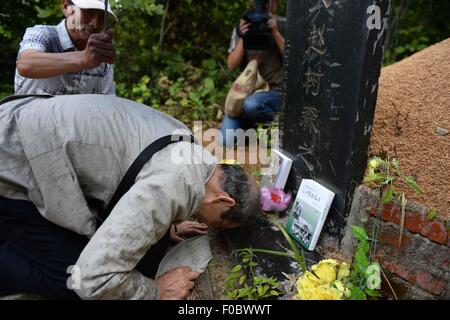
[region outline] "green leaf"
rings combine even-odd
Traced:
[[[299,264],[301,268],[304,273],[307,271],[306,268],[306,264],[304,256],[303,249],[301,256],[295,244],[287,232],[284,228],[280,223],[276,222],[275,224],[282,233],[286,239],[291,248],[295,255],[296,259],[296,260]]]
[[[372,297],[380,297],[382,296],[380,292],[378,290],[374,290],[372,289],[366,288],[364,292],[369,296]]]
[[[360,241],[364,241],[368,239],[367,233],[364,228],[357,226],[353,226],[351,227],[353,236]]]
[[[238,291],[239,290],[236,289],[226,292],[226,295],[228,299],[233,300],[237,300],[238,298]]]
[[[402,46],[398,46],[400,47],[395,48],[395,52],[399,55],[400,55],[406,51],[406,48]]]
[[[271,290],[270,293],[272,296],[278,296],[280,293],[279,292],[275,290]]]
[[[367,241],[360,241],[358,244],[358,251],[360,251],[366,255],[369,250],[369,242]]]
[[[411,188],[417,193],[421,193],[421,189],[420,188],[417,184],[414,178],[415,177],[410,176],[406,176],[405,175],[404,180],[408,185]]]
[[[445,228],[447,232],[450,232],[450,219],[446,219],[444,222]]]
[[[392,184],[392,183],[395,179],[395,177],[389,176],[382,182],[381,181],[381,185],[387,185]]]
[[[208,60],[203,60],[202,63],[202,67],[205,69],[212,70],[216,69],[216,64],[215,60],[211,59],[206,59]]]
[[[399,167],[399,161],[395,158],[393,158],[391,162],[395,169],[396,168],[398,171]]]
[[[348,299],[353,300],[366,300],[366,296],[364,292],[358,287],[356,286],[352,288],[350,292],[351,292],[350,298]]]
[[[358,250],[355,255],[355,260],[361,272],[365,273],[366,270],[369,265],[369,261],[367,257],[365,252],[361,250]]]
[[[383,206],[390,202],[392,199],[394,195],[394,189],[391,185],[387,190],[383,192],[381,200],[381,205]]]
[[[246,279],[246,275],[242,275],[239,280],[239,285],[242,285]]]
[[[291,253],[266,249],[253,249],[253,251],[259,253],[263,253],[272,255],[281,256],[287,257],[295,259]]]
[[[434,208],[430,209],[427,216],[428,220],[433,221],[436,216],[436,210],[437,209]]]
[[[40,18],[47,18],[51,16],[52,15],[52,11],[50,10],[40,9],[39,7],[38,11],[38,15],[36,15]]]
[[[247,257],[249,258],[250,256],[250,252],[249,254],[248,249],[242,249],[244,250],[239,252],[241,253],[239,253],[242,258]]]
[[[210,78],[205,78],[204,80],[204,84],[207,89],[211,90],[215,88],[214,80]]]
[[[231,269],[231,273],[236,273],[240,271],[241,271],[242,267],[239,263],[238,265],[236,265]]]
[[[270,287],[266,285],[262,287],[262,295],[266,294],[266,293],[270,288]]]
[[[377,183],[381,183],[384,179],[385,181],[386,177],[384,174],[376,173],[370,173],[364,178],[364,182],[366,183],[370,183],[372,182]]]
[[[257,287],[257,291],[260,296],[263,295],[263,291],[262,293],[263,289],[262,287]]]
[[[190,99],[195,101],[200,99],[201,95],[197,92],[191,92],[190,91],[189,96]]]

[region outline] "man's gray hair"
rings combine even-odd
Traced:
[[[236,205],[226,212],[222,213],[221,217],[224,219],[229,219],[243,224],[260,211],[260,191],[255,182],[246,172],[242,167],[235,165],[231,165],[221,164],[220,167],[223,173],[222,190],[228,193],[235,201]]]

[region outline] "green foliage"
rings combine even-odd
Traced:
[[[369,183],[371,186],[379,189],[381,196],[381,200],[377,212],[379,214],[384,206],[390,202],[396,196],[400,202],[401,208],[400,231],[398,246],[400,249],[404,225],[404,223],[406,211],[405,212],[407,201],[405,193],[397,191],[397,186],[402,185],[418,193],[422,192],[420,188],[417,184],[414,177],[403,174],[400,169],[398,160],[396,158],[388,159],[390,158],[383,159],[379,157],[373,157],[368,163],[367,171],[364,182]]]
[[[232,267],[225,281],[226,297],[235,300],[241,299],[246,300],[256,300],[265,299],[281,295],[283,292],[278,289],[279,283],[274,277],[266,278],[255,274],[254,269],[259,265],[255,260],[256,257],[252,248],[248,248],[237,251],[239,258],[242,262]]]
[[[351,272],[346,284],[349,288],[351,293],[350,298],[352,300],[363,300],[367,299],[367,296],[374,297],[380,297],[381,295],[379,290],[381,281],[380,276],[380,265],[376,262],[370,262],[369,251],[370,247],[369,238],[365,229],[358,226],[352,226],[352,234],[358,241],[357,249],[354,255],[354,260],[352,266]]]
[[[450,219],[446,219],[444,222],[446,230],[448,231],[446,232],[450,232]]]
[[[223,100],[229,85],[230,84],[220,83],[222,76],[216,67],[216,62],[210,58],[202,62],[202,67],[197,68],[188,63],[178,60],[179,65],[176,68],[182,72],[171,79],[167,74],[163,72],[159,74],[154,82],[146,75],[136,84],[132,86],[131,91],[124,85],[120,85],[117,89],[119,95],[151,106],[172,115],[181,121],[187,123],[200,119],[205,120],[214,120],[220,107],[219,103]],[[221,85],[226,90],[216,90]]]
[[[448,14],[450,11],[450,2],[446,0],[392,0],[392,7],[389,24],[389,32],[385,52],[385,64],[390,64],[400,60],[435,43],[444,40],[450,36],[450,24],[448,24]]]
[[[416,193],[420,193],[421,189],[417,184],[414,177],[405,175],[401,172],[397,158],[390,159],[383,159],[379,157],[373,157],[368,163],[367,173],[364,179],[364,182],[369,184],[373,187],[380,188],[382,189],[381,206],[383,206],[390,202],[396,196],[400,201],[402,193],[398,192],[396,188],[399,184],[408,187]]]
[[[353,263],[351,264],[349,276],[343,276],[340,280],[340,287],[348,289],[349,295],[345,294],[346,299],[357,300],[364,300],[370,297],[376,298],[381,296],[380,290],[381,280],[380,274],[381,269],[378,263],[371,261],[369,252],[371,239],[369,238],[365,229],[358,226],[352,226],[352,234],[358,241],[357,249],[354,255]],[[244,249],[249,250],[253,253],[255,252],[288,257],[299,263],[303,270],[304,275],[307,270],[303,250],[301,256],[290,236],[279,223],[275,223],[286,238],[291,247],[292,251],[282,252],[264,249]],[[230,276],[227,279],[226,288],[231,287],[233,290],[232,284],[239,279],[243,279],[241,274],[242,266],[238,265],[231,270]],[[240,292],[238,291],[232,291],[228,297],[234,297]],[[247,252],[244,260],[243,258],[244,263],[251,261],[248,257]],[[241,292],[247,292],[246,288]]]
[[[433,208],[429,210],[427,217],[429,221],[435,220],[434,219],[436,216],[436,210],[437,209]]]
[[[164,0],[134,0],[120,3],[118,10],[120,23],[117,27],[116,47],[118,51],[118,60],[116,64],[116,79],[118,95],[147,104],[171,115],[189,125],[195,120],[214,121],[229,89],[230,84],[235,74],[227,70],[226,65],[227,48],[232,28],[245,8],[245,3],[228,3],[219,0],[203,2]]]
[[[380,193],[380,200],[377,211],[377,219],[373,226],[372,235],[375,239],[372,241],[377,241],[378,235],[380,214],[384,206],[397,197],[400,202],[401,207],[400,230],[400,234],[398,242],[398,248],[401,247],[402,236],[403,232],[407,200],[404,192],[396,191],[399,185],[410,189],[417,193],[421,192],[420,188],[417,184],[414,177],[406,175],[401,171],[399,161],[395,158],[390,159],[387,155],[385,158],[375,157],[369,160],[365,177],[364,182],[378,189]],[[358,241],[358,248],[355,254],[355,267],[351,274],[353,288],[352,293],[352,297],[361,298],[365,296],[376,297],[379,293],[374,289],[381,281],[380,277],[381,267],[376,263],[371,263],[370,258],[366,255],[370,252],[375,252],[376,242],[369,245],[369,239],[365,230],[360,227],[352,226],[352,233]],[[428,217],[430,219],[434,219],[435,211],[430,210]],[[391,285],[388,283],[395,297],[397,297]]]
[[[282,225],[277,222],[275,224],[282,233],[286,239],[291,248],[294,253],[295,261],[299,264],[301,268],[304,273],[306,272],[306,264],[303,249],[301,249],[301,255],[300,253],[297,248],[297,247],[292,239]]]

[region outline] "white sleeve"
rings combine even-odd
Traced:
[[[36,27],[27,28],[23,38],[20,44],[19,52],[18,53],[18,58],[24,50],[31,49],[37,50],[42,52],[46,52],[50,45],[51,37],[47,30],[41,26],[34,26]]]

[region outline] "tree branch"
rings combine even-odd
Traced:
[[[158,48],[159,52],[161,51],[165,33],[166,35],[167,30],[165,30],[165,25],[168,12],[170,4],[170,0],[167,0],[166,2],[166,6],[164,14],[162,20],[160,29],[159,46]]]

